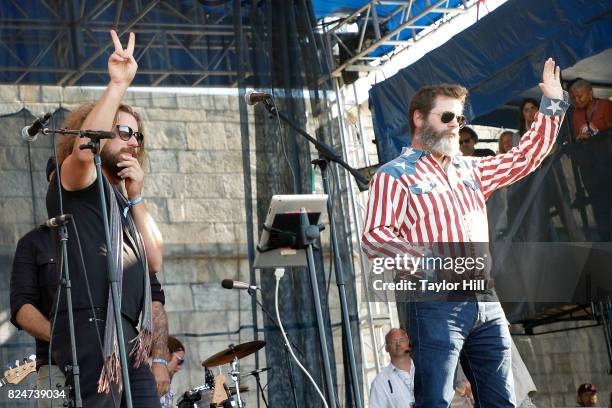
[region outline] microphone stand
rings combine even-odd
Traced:
[[[92,150],[94,157],[94,162],[96,169],[100,208],[102,212],[107,252],[106,253],[107,275],[110,288],[116,326],[117,338],[119,349],[119,353],[122,372],[123,385],[127,407],[132,408],[132,397],[129,379],[127,356],[125,346],[120,305],[120,298],[118,284],[117,272],[114,267],[109,225],[106,204],[105,192],[101,167],[100,148],[100,139],[115,138],[114,133],[110,132],[84,131],[78,131],[79,137],[90,137],[90,142],[79,146],[80,150],[88,149]],[[122,247],[117,249],[122,252]]]
[[[299,408],[298,400],[296,392],[295,385],[291,360],[289,353],[289,345],[286,343],[284,343],[285,359],[286,361],[290,384],[295,408]],[[276,329],[280,331],[280,327],[276,321],[272,316],[265,308],[261,302],[257,299],[255,290],[248,288],[247,293],[254,299],[256,303]],[[259,373],[255,373],[258,374],[253,376],[255,376],[265,405],[268,407],[268,405],[259,381]],[[303,352],[291,341],[291,345],[303,356]]]
[[[60,263],[61,267],[59,280],[60,284],[64,286],[66,291],[66,304],[67,310],[70,342],[72,365],[69,365],[65,368],[70,386],[69,406],[79,408],[83,407],[80,382],[80,368],[78,364],[76,344],[74,316],[72,297],[72,287],[69,270],[67,244],[68,246],[69,235],[67,225],[72,219],[72,217],[66,217],[58,223],[59,232],[58,232],[60,243],[61,259]],[[57,153],[55,143],[55,133],[62,133],[54,129],[46,129],[40,131],[46,135],[51,133],[53,140],[53,152],[56,163],[56,176],[60,208],[60,215],[63,215],[63,205],[61,197],[61,176],[57,162]],[[46,114],[43,123],[48,121],[52,114]],[[57,314],[57,310],[54,319],[55,321]],[[51,351],[49,351],[49,356],[51,355]],[[56,324],[54,320],[53,326]]]
[[[321,169],[324,192],[328,195],[327,206],[330,228],[330,234],[335,266],[335,276],[340,298],[341,312],[343,329],[345,336],[344,340],[349,362],[351,375],[350,381],[354,395],[356,408],[362,408],[362,402],[360,388],[358,381],[357,370],[354,352],[349,313],[347,304],[343,269],[339,251],[335,221],[333,210],[332,194],[329,183],[328,170],[330,162],[335,162],[347,170],[356,180],[360,190],[365,191],[369,183],[366,177],[353,168],[338,155],[332,147],[319,141],[310,135],[291,119],[277,109],[272,98],[265,98],[263,102],[264,106],[272,115],[276,115],[316,147],[319,154],[319,159],[313,161],[313,164],[318,165]]]
[[[66,368],[72,377],[72,384],[73,394],[72,405],[77,408],[82,408],[83,404],[81,396],[80,377],[80,371],[77,358],[75,331],[72,297],[71,289],[72,289],[69,271],[67,246],[68,238],[68,231],[66,225],[71,220],[69,218],[59,226],[59,236],[61,245],[62,267],[60,279],[60,283],[65,286],[66,291],[67,311],[69,323],[69,333],[71,346],[72,366]],[[60,183],[59,174],[56,177]]]

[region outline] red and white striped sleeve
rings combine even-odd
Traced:
[[[361,239],[363,252],[369,259],[393,257],[406,255],[418,257],[422,256],[422,250],[414,246],[405,238],[400,235],[400,228],[405,221],[409,200],[409,193],[396,178],[387,173],[378,171],[374,176],[371,181],[365,222]]]
[[[521,179],[536,169],[553,149],[556,136],[561,123],[564,117],[564,113],[569,105],[567,93],[564,91],[564,101],[550,99],[543,97],[541,102],[540,111],[536,113],[534,121],[530,129],[522,136],[518,145],[506,153],[495,156],[480,158],[474,161],[480,180],[482,191],[486,200],[497,189],[507,186]]]

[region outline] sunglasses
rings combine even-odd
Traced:
[[[174,353],[172,354],[176,357],[178,362],[177,363],[178,366],[182,366],[183,365],[185,360],[177,355],[178,354]]]
[[[451,122],[452,120],[456,118],[459,125],[459,128],[463,128],[466,124],[466,117],[463,115],[457,115],[453,112],[447,111],[441,113],[431,112],[429,113],[434,114],[440,116],[442,123],[447,124]]]
[[[127,125],[116,124],[116,128],[120,138],[124,141],[129,141],[133,135],[134,136],[139,146],[142,146],[144,138],[144,135],[140,132],[134,131]]]

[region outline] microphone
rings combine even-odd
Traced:
[[[273,98],[270,94],[263,92],[253,90],[249,91],[245,94],[245,101],[247,105],[256,105],[257,103],[265,101]]]
[[[230,279],[225,279],[221,281],[221,286],[226,289],[252,290],[256,290],[260,289],[258,287],[254,285],[250,285],[247,283]]]
[[[49,119],[53,115],[50,113],[46,113],[41,117],[37,118],[30,126],[26,126],[22,129],[21,136],[23,141],[28,142],[32,142],[36,140],[38,134]]]
[[[44,223],[47,227],[51,228],[60,226],[66,224],[71,218],[72,220],[72,215],[70,214],[64,214],[55,217],[48,220]]]

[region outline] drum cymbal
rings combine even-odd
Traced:
[[[229,363],[233,360],[234,356],[241,359],[251,354],[256,352],[265,346],[265,341],[250,341],[252,342],[243,343],[236,346],[231,345],[226,349],[213,355],[202,362],[202,366],[209,367],[213,367]]]
[[[247,386],[240,386],[240,388],[239,389],[241,394],[244,393],[249,392],[249,387]],[[236,393],[236,387],[234,386],[229,386],[229,393],[230,391],[231,395],[235,395]]]

